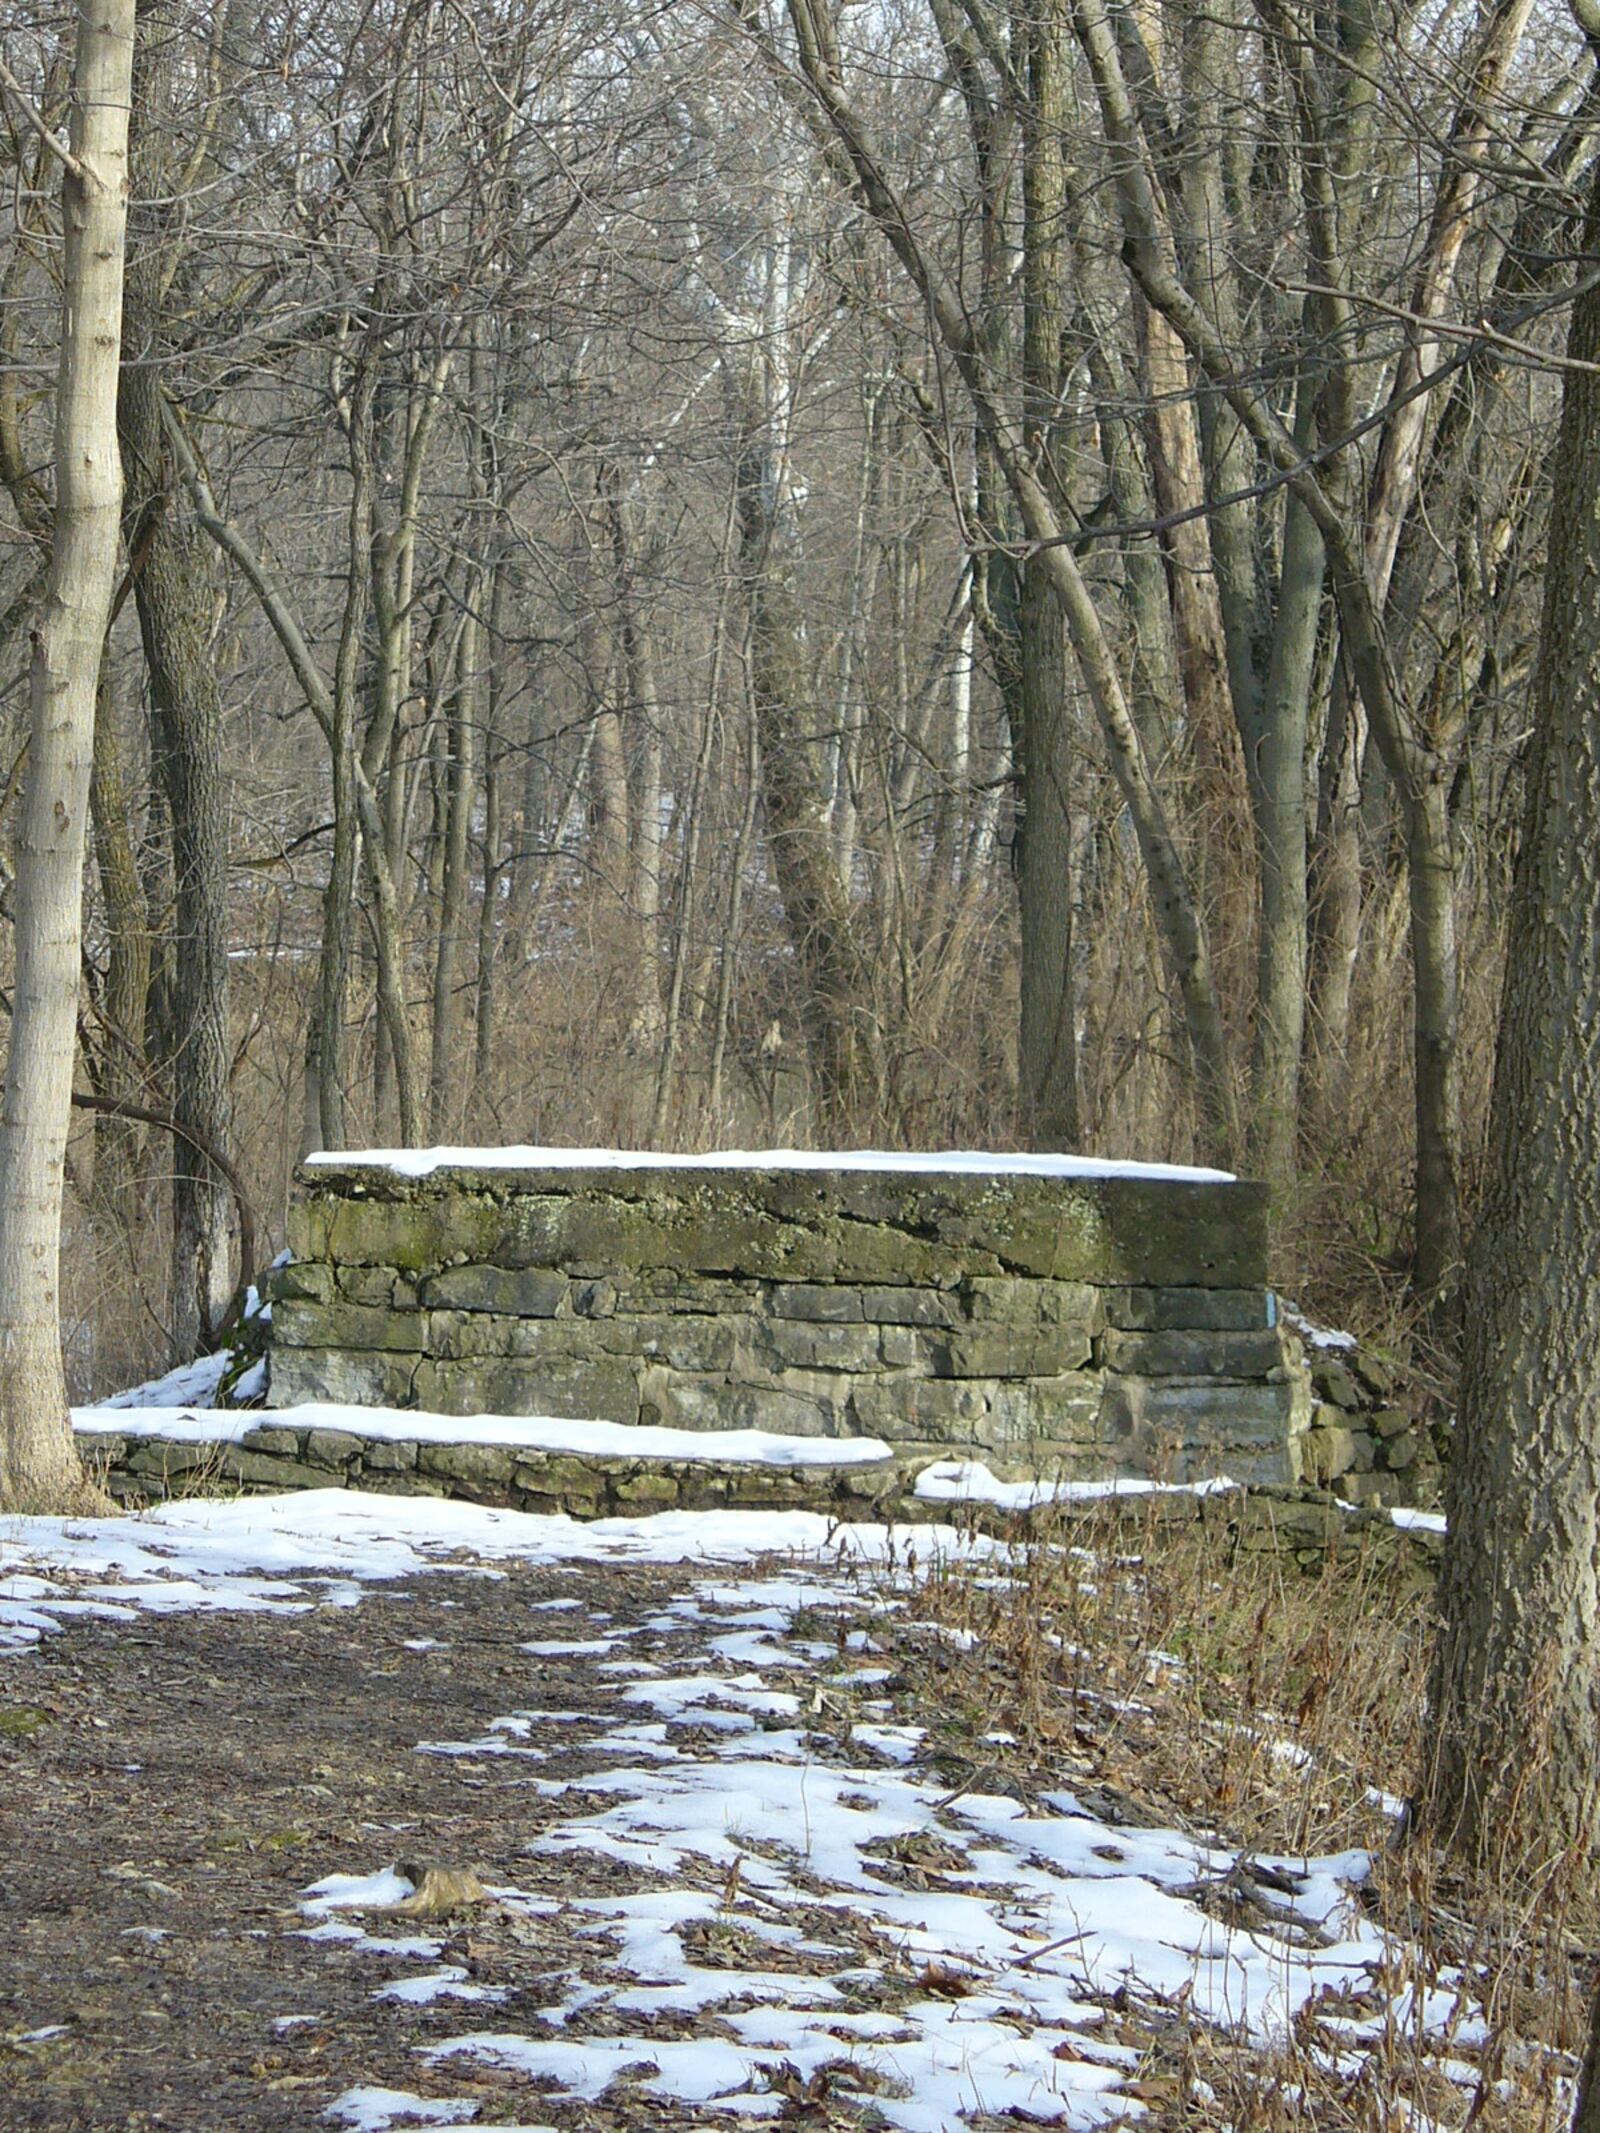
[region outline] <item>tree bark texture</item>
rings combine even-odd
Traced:
[[[1018,619],[1021,795],[1019,891],[1021,932],[1020,1123],[1028,1144],[1039,1149],[1074,1149],[1080,1141],[1075,987],[1073,970],[1072,749],[1066,694],[1067,666],[1064,618],[1046,573],[1036,558],[1022,567]],[[1060,411],[1065,189],[1063,146],[1066,125],[1068,33],[1064,6],[1051,0],[1029,25],[1023,151],[1023,357],[1024,447],[1047,478],[1054,479],[1052,450]]]
[[[125,474],[124,521],[129,552],[138,558],[134,587],[153,711],[153,753],[167,798],[173,849],[174,909],[172,1101],[175,1118],[207,1142],[227,1150],[231,1137],[228,930],[228,809],[223,770],[222,706],[212,642],[216,587],[211,544],[197,524],[179,512],[158,372],[135,348],[122,374],[118,413]],[[174,1365],[205,1351],[232,1295],[232,1197],[225,1181],[191,1144],[174,1143],[172,1268],[168,1339]]]
[[[1600,1769],[1600,1350],[1595,1321],[1600,1288],[1600,714],[1600,375],[1574,368],[1565,377],[1523,837],[1510,918],[1508,962],[1492,1103],[1490,1179],[1469,1267],[1466,1358],[1448,1492],[1450,1539],[1440,1591],[1442,1626],[1431,1678],[1432,1746],[1420,1805],[1434,1828],[1472,1857],[1504,1853],[1523,1863],[1596,1852],[1596,1784]],[[1568,354],[1591,367],[1600,362],[1600,292],[1590,287],[1575,302]],[[1582,249],[1600,246],[1600,178],[1596,179]]]
[[[85,1492],[70,1430],[61,1346],[58,1277],[66,1143],[70,1117],[82,928],[81,894],[98,677],[114,582],[122,494],[116,423],[127,200],[127,141],[135,19],[133,0],[86,0],[78,16],[70,149],[63,190],[63,291],[55,431],[54,549],[43,611],[34,639],[30,689],[30,758],[19,841],[15,920],[16,982],[0,1129],[0,1508],[70,1508]]]
[[[748,601],[751,692],[759,743],[762,802],[774,869],[802,982],[806,1029],[819,1122],[826,1137],[841,1137],[868,1114],[874,1101],[878,1048],[867,962],[848,885],[838,872],[828,824],[821,729],[788,546],[791,538],[780,461],[764,420],[746,397],[742,411],[746,426],[737,475],[739,558]]]
[[[107,968],[99,1005],[106,1040],[95,1082],[101,1094],[135,1100],[148,1094],[148,1067],[144,1041],[152,958],[148,911],[131,828],[131,799],[124,773],[107,675],[102,669],[97,695],[90,801],[93,842],[107,942]],[[140,1210],[144,1127],[114,1115],[104,1118],[96,1130],[96,1190],[131,1238]]]

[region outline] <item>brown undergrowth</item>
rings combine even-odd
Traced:
[[[1364,1851],[1372,1863],[1358,1899],[1395,1951],[1388,1972],[1359,2000],[1324,1993],[1270,2049],[1196,2021],[1181,2003],[1144,2005],[1150,2055],[1143,2088],[1154,2125],[1211,2133],[1447,2133],[1565,2133],[1585,2027],[1596,1905],[1571,1873],[1529,1886],[1508,1871],[1470,1875],[1409,1827],[1403,1810],[1426,1753],[1424,1689],[1433,1622],[1432,1584],[1390,1553],[1353,1548],[1310,1575],[1281,1553],[1237,1547],[1219,1522],[1173,1521],[1160,1497],[1052,1512],[1003,1568],[980,1556],[927,1568],[915,1588],[924,1652],[895,1685],[914,1701],[954,1785],[1035,1792],[1066,1788],[1108,1821],[1172,1825],[1241,1849],[1241,1864],[1214,1896],[1219,1911],[1250,1932],[1262,1874],[1296,1858]]]

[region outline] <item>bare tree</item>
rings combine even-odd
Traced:
[[[1594,886],[1600,875],[1600,608],[1600,290],[1591,264],[1600,248],[1600,172],[1595,173],[1579,254],[1585,268],[1571,323],[1552,512],[1561,534],[1547,573],[1523,839],[1516,877],[1493,1099],[1490,1182],[1471,1252],[1465,1370],[1447,1495],[1450,1535],[1440,1593],[1443,1621],[1431,1679],[1432,1736],[1420,1804],[1435,1830],[1469,1854],[1541,1866],[1563,1856],[1592,1860],[1600,1850],[1600,1719],[1594,1658],[1600,1639],[1600,1379],[1593,1306],[1600,1289],[1600,913]]]
[[[62,1359],[58,1285],[64,1167],[73,1077],[82,920],[81,895],[98,678],[115,579],[121,488],[116,419],[127,204],[128,121],[135,26],[134,0],[91,0],[79,9],[68,147],[58,151],[63,182],[63,275],[55,437],[56,488],[51,569],[32,657],[30,752],[15,901],[17,972],[0,1132],[0,1504],[11,1509],[71,1508],[86,1492],[71,1438]]]

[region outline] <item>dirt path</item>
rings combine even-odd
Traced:
[[[465,2123],[618,2133],[767,2124],[916,2133],[993,2133],[1022,2124],[1186,2124],[1180,2036],[1193,2020],[1233,2024],[1366,1984],[1388,1958],[1341,1881],[1341,1862],[1249,1862],[1020,1763],[986,1711],[946,1687],[944,1634],[904,1609],[905,1583],[783,1559],[665,1564],[503,1558],[378,1581],[300,1574],[290,1583],[188,1577],[195,1546],[169,1524],[132,1527],[142,1585],[51,1567],[48,1588],[13,1576],[9,1604],[69,1611],[33,1649],[0,1653],[0,2133],[136,2128],[238,2133]],[[406,1907],[429,1868],[472,1873],[482,1885],[439,1916]],[[127,1597],[138,1606],[113,1622],[80,1611]]]
[[[525,1848],[553,1816],[531,1785],[595,1770],[586,1739],[624,1715],[625,1676],[601,1673],[585,1644],[638,1628],[699,1582],[692,1574],[587,1567],[509,1570],[493,1577],[430,1575],[295,1614],[174,1614],[128,1627],[79,1621],[30,1652],[0,1659],[0,1783],[6,1838],[0,1864],[0,2036],[9,2037],[0,2123],[14,2132],[85,2128],[307,2128],[338,2093],[363,2083],[462,2096],[473,2084],[419,2069],[416,2046],[464,2027],[459,1998],[419,2006],[373,1997],[385,1970],[361,1945],[306,1941],[299,1892],[330,1873],[363,1873],[411,1858],[475,1867],[490,1883],[573,1884],[572,1861],[531,1866]],[[429,1933],[471,1982],[498,1993],[497,2028],[548,2001],[551,1973],[570,1952],[492,1903],[436,1924],[376,1923],[378,1933]],[[419,1754],[418,1743],[480,1741],[496,1715],[536,1703],[579,1716],[537,1723],[539,1762],[503,1753]],[[695,1640],[659,1629],[648,1638],[651,1662],[670,1667]],[[479,2075],[485,2120],[504,2115],[505,2081]],[[519,1648],[566,1634],[579,1646],[571,1655]]]

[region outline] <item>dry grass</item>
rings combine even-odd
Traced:
[[[1254,1925],[1249,1861],[1365,1850],[1373,1863],[1360,1900],[1394,1948],[1389,1972],[1366,1999],[1314,2002],[1270,2050],[1196,2021],[1182,2005],[1141,1998],[1149,2125],[1237,2133],[1565,2132],[1588,2002],[1584,1951],[1594,1927],[1593,1903],[1559,1877],[1534,1888],[1486,1875],[1470,1879],[1422,1839],[1406,1836],[1394,1808],[1413,1786],[1424,1747],[1423,1696],[1432,1622],[1430,1586],[1391,1555],[1352,1553],[1309,1576],[1279,1554],[1231,1552],[1215,1526],[1169,1522],[1156,1498],[1132,1518],[1127,1506],[1064,1512],[1020,1549],[1006,1576],[984,1563],[938,1566],[920,1581],[917,1615],[941,1631],[926,1666],[908,1670],[906,1685],[957,1783],[1071,1788],[1088,1806],[1214,1836],[1241,1851],[1247,1867],[1219,1896],[1246,1931]]]

